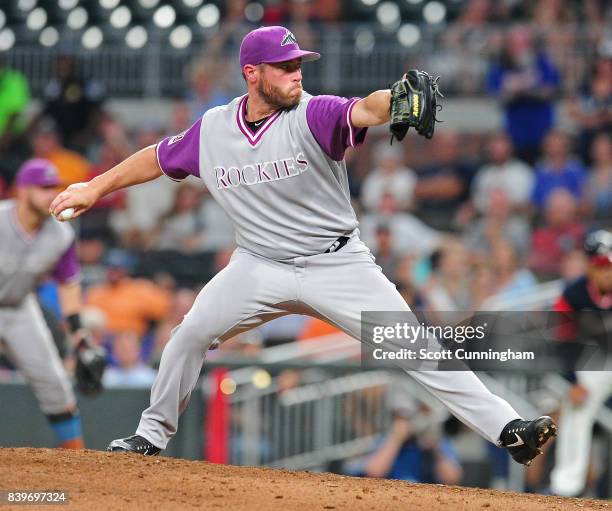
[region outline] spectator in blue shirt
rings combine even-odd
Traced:
[[[491,66],[487,80],[489,92],[497,97],[503,105],[506,130],[512,139],[518,157],[530,163],[535,161],[542,141],[549,130],[553,127],[555,118],[554,102],[560,82],[560,76],[552,61],[543,53],[536,51],[531,30],[524,26],[518,26],[511,29],[507,35],[506,46],[499,61]]]
[[[409,389],[398,384],[392,386],[389,402],[393,419],[388,433],[378,441],[375,449],[362,466],[359,475],[424,483],[438,483],[450,485],[460,484],[463,472],[459,458],[449,438],[444,435],[442,427],[429,417],[431,410],[427,407],[418,403],[409,393]]]
[[[462,475],[462,469],[456,451],[447,437],[437,438],[415,437],[411,428],[410,421],[404,417],[396,416],[393,421],[390,432],[386,438],[377,445],[379,446],[365,465],[364,475],[370,477],[378,477],[422,483],[435,483],[451,485],[456,485],[460,483]]]
[[[126,331],[118,334],[113,341],[112,354],[117,365],[108,367],[104,375],[103,382],[105,387],[119,387],[148,388],[152,385],[156,375],[156,371],[144,363],[140,358],[141,345],[139,336],[136,332]]]
[[[538,211],[542,210],[551,192],[558,188],[563,188],[567,190],[578,200],[582,198],[586,175],[585,169],[581,162],[570,155],[570,140],[567,134],[560,131],[552,131],[546,136],[543,147],[544,158],[536,167],[535,182],[532,197],[532,202]]]
[[[194,65],[191,77],[191,88],[186,95],[186,99],[189,109],[191,117],[190,121],[195,122],[207,111],[212,108],[229,103],[232,98],[224,89],[224,82],[226,78],[226,73],[222,63],[204,62],[199,62]]]

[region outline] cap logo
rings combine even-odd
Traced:
[[[297,44],[297,41],[294,35],[289,31],[287,31],[287,32],[283,39],[281,43],[281,47],[286,45],[293,44]]]

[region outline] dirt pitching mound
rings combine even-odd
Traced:
[[[80,451],[22,448],[0,448],[0,490],[66,490],[69,494],[69,504],[55,507],[93,510],[126,509],[146,509],[181,510],[187,509],[262,510],[428,510],[547,510],[612,510],[612,502],[571,499],[469,488],[414,484],[397,481],[357,478],[336,475],[220,465],[161,457],[145,457],[137,455],[117,454],[88,450]],[[24,509],[24,505],[14,506],[1,505],[1,509]]]

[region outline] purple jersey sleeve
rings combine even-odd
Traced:
[[[53,278],[60,283],[65,283],[77,279],[80,275],[80,267],[77,256],[76,249],[76,244],[74,241],[57,262],[53,274]]]
[[[343,159],[346,148],[362,145],[368,128],[356,128],[351,121],[351,113],[354,106],[360,99],[356,97],[348,99],[342,97],[327,95],[312,97],[307,106],[306,117],[310,129],[313,135],[326,154],[335,161],[339,161]]]
[[[190,175],[200,177],[199,166],[199,154],[200,136],[201,118],[194,125],[180,134],[171,137],[167,137],[157,144],[156,148],[156,152],[159,165],[163,173],[170,178],[177,181],[183,180]]]

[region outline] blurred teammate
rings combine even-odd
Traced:
[[[612,354],[608,353],[602,371],[577,371],[575,375],[576,379],[562,408],[560,422],[560,432],[556,447],[556,465],[551,475],[551,488],[554,494],[569,496],[577,496],[584,492],[590,456],[593,425],[597,414],[605,402],[612,394]],[[605,342],[609,343],[610,331],[606,324],[610,317],[608,313],[612,310],[612,231],[599,230],[590,234],[585,241],[585,248],[588,258],[587,273],[567,287],[555,305],[555,310],[559,312],[600,311],[603,319]],[[577,335],[581,334],[580,325],[576,325]],[[600,322],[589,316],[591,324]]]
[[[69,448],[83,448],[81,423],[71,382],[64,368],[35,296],[35,289],[41,279],[50,275],[58,282],[61,306],[77,350],[77,364],[82,369],[84,364],[100,364],[100,352],[88,347],[79,317],[81,305],[80,270],[76,254],[75,235],[72,228],[50,217],[48,210],[60,182],[56,168],[48,160],[34,159],[23,164],[16,177],[17,199],[0,201],[0,338],[7,356],[28,382],[57,437],[60,447]]]
[[[165,348],[151,396],[151,406],[143,412],[136,435],[111,442],[109,450],[155,455],[164,449],[176,431],[180,414],[185,408],[196,385],[208,347],[276,318],[293,313],[315,316],[337,326],[356,339],[361,339],[361,312],[366,310],[411,312],[405,301],[375,263],[372,254],[359,238],[358,222],[351,206],[344,152],[363,143],[368,127],[390,122],[391,91],[379,89],[363,99],[331,96],[312,96],[302,91],[302,61],[317,60],[320,54],[301,50],[291,32],[282,27],[262,27],[245,36],[240,49],[240,65],[249,92],[226,105],[209,110],[189,130],[144,149],[81,188],[68,188],[54,200],[50,210],[56,215],[72,206],[79,216],[103,196],[117,189],[159,178],[162,174],[179,181],[191,175],[202,179],[214,199],[223,207],[234,225],[238,247],[227,266],[206,285]],[[490,441],[507,448],[517,462],[529,464],[557,428],[548,416],[525,422],[507,402],[489,392],[472,372],[414,371],[409,373],[447,406],[459,418]]]

